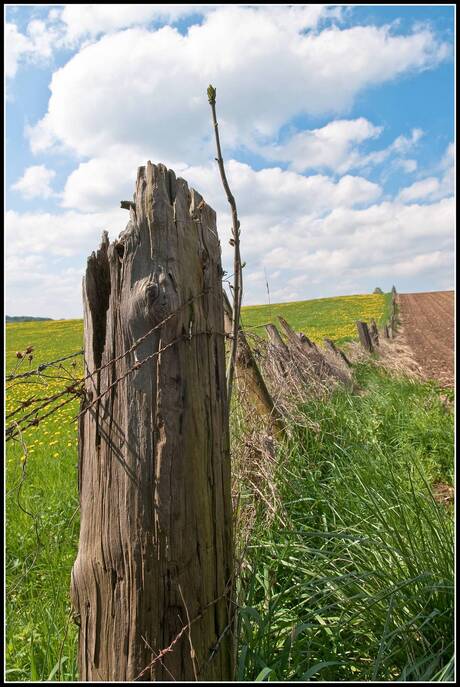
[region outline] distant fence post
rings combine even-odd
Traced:
[[[380,345],[379,344],[379,338],[377,325],[375,321],[376,320],[371,320],[370,328],[370,332],[373,344],[376,346]]]
[[[366,322],[358,321],[356,323],[360,342],[364,349],[371,353],[375,350],[374,349],[370,333]]]
[[[280,335],[276,326],[270,323],[264,326],[266,330],[270,341],[274,346],[281,350],[286,357],[289,355],[287,347]]]
[[[231,490],[221,260],[214,212],[186,182],[164,166],[148,164],[138,170],[134,203],[127,208],[131,217],[125,231],[110,245],[105,234],[100,250],[89,258],[83,286],[86,374],[86,400],[79,424],[79,478],[81,521],[79,552],[72,571],[71,597],[79,627],[79,672],[81,681],[229,681],[233,679],[232,598],[233,563]]]
[[[244,331],[240,328],[238,332],[238,343],[236,363],[236,378],[238,383],[244,388],[244,392],[248,395],[261,416],[267,419],[269,427],[278,435],[285,433],[285,424],[281,415],[275,404],[271,395],[266,385],[246,337]],[[233,333],[233,311],[229,300],[224,290],[223,295],[225,326],[226,333],[230,335]]]
[[[396,290],[394,286],[392,288],[392,297],[391,304],[390,319],[389,328],[390,334],[390,338],[394,338],[396,327],[398,322],[397,318],[396,297]]]

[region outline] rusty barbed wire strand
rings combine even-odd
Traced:
[[[61,408],[70,402],[74,400],[76,396],[72,394],[72,396],[64,401],[64,402],[53,408],[47,413],[39,417],[32,419],[25,427],[21,427],[20,431],[24,432],[32,426],[37,426],[43,420],[48,417]],[[7,434],[5,441],[8,441],[16,437],[18,433],[13,434],[14,427],[11,426],[6,429],[5,433]]]
[[[84,382],[91,378],[95,374],[108,367],[126,356],[133,351],[151,334],[162,327],[171,319],[179,314],[184,308],[211,291],[209,287],[198,294],[198,295],[191,297],[175,310],[160,322],[153,327],[133,343],[132,346],[123,353],[97,368],[88,374],[81,380]]]
[[[20,418],[19,422],[22,422],[27,419],[50,403],[67,393],[73,393],[80,395],[81,391],[75,387],[82,383],[79,379],[74,385],[70,385],[63,390],[47,397],[35,398],[37,397],[32,397],[21,402],[19,407],[4,416],[6,420],[16,414],[19,410],[24,409],[36,403],[43,402],[43,405],[38,407],[34,407],[30,413]]]
[[[204,606],[203,610],[189,622],[184,625],[169,645],[160,651],[156,657],[134,678],[134,681],[139,680],[146,672],[152,668],[154,664],[161,660],[166,654],[171,652],[184,633],[196,622],[204,617],[204,613],[211,607],[228,596],[228,588],[233,578],[230,578],[223,593],[218,597]]]
[[[40,364],[36,369],[24,373],[16,374],[12,373],[12,374],[6,376],[5,379],[6,381],[10,381],[14,379],[26,378],[27,377],[39,374],[44,370],[49,367],[53,366],[65,360],[75,357],[84,353],[83,349],[79,351],[57,359],[54,361],[49,362]]]
[[[9,391],[16,386],[21,385],[29,385],[34,384],[38,382],[46,385],[44,379],[57,380],[63,380],[67,382],[72,382],[76,380],[73,377],[60,375],[51,375],[39,373],[34,381],[30,381],[30,379],[20,379],[17,381],[13,381],[10,385],[5,387],[5,391]]]
[[[192,620],[187,622],[168,646],[160,651],[148,665],[136,676],[135,681],[139,680],[153,665],[159,661],[163,664],[162,659],[166,654],[171,652],[176,644],[187,630],[197,621],[203,618],[206,610],[225,598],[233,609],[232,613],[229,609],[230,620],[213,645],[209,657],[201,667],[199,667],[198,673],[200,674],[203,668],[209,664],[217,653],[221,643],[227,633],[232,627],[238,617],[238,611],[241,607],[236,600],[232,598],[235,591],[235,581],[241,574],[242,569],[248,545],[247,540],[239,556],[234,561],[234,568],[225,586],[224,592],[218,597],[204,606],[203,610]],[[153,654],[153,649],[149,647]]]

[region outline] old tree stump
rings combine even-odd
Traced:
[[[86,372],[86,396],[79,424],[79,478],[81,521],[79,552],[72,571],[71,597],[79,629],[79,669],[81,681],[180,680],[231,680],[233,676],[232,655],[232,526],[228,419],[226,395],[222,274],[215,213],[187,183],[165,167],[149,163],[138,170],[134,201],[126,230],[110,246],[105,233],[100,249],[89,258],[83,286]]]

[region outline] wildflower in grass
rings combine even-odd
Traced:
[[[53,457],[59,457],[60,453],[59,455],[59,452],[55,452],[53,455]]]

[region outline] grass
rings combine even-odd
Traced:
[[[384,294],[383,310],[379,318],[375,318],[378,325],[382,326],[387,323],[390,319],[391,315],[392,303],[392,293],[391,292]]]
[[[285,318],[294,330],[304,332],[311,339],[320,344],[324,338],[329,338],[339,344],[356,338],[356,320],[383,322],[386,314],[389,310],[388,299],[391,306],[391,294],[373,294],[371,295],[357,295],[260,306],[246,306],[242,308],[242,321],[245,328],[259,327],[270,322],[278,326],[277,316],[280,315]],[[258,332],[262,336],[264,332],[263,326]]]
[[[241,585],[242,610],[238,676],[242,679],[361,679],[389,677],[447,679],[451,676],[452,550],[452,513],[432,502],[427,485],[440,481],[452,482],[452,416],[443,409],[436,387],[391,379],[373,368],[360,367],[356,373],[366,394],[355,396],[339,392],[327,403],[312,403],[302,411],[321,425],[319,435],[299,426],[295,439],[279,458],[276,486],[287,527],[268,521],[260,503]],[[76,400],[26,434],[27,460],[19,443],[8,442],[6,470],[6,572],[7,598],[6,677],[10,680],[76,680],[77,631],[69,616],[69,574],[77,552],[79,525],[78,510],[76,425],[69,422],[79,408]],[[82,321],[7,324],[7,368],[10,372],[17,364],[16,351],[35,346],[33,366],[78,350],[82,344]],[[347,310],[352,327],[354,317],[367,317],[363,299],[359,316],[346,299],[323,299],[323,315],[317,311],[319,301],[285,306],[281,312],[292,325],[312,335],[312,320],[294,320],[294,310],[322,320],[323,334],[340,341],[342,323],[333,331],[334,315],[326,301],[335,300],[336,321],[341,323]],[[24,398],[62,388],[63,381],[46,380],[45,386],[35,379],[32,384],[15,386],[7,394],[6,409],[8,413]],[[385,297],[379,295],[372,318],[383,312]],[[70,368],[70,361],[64,364],[67,370],[80,376],[82,367]],[[19,369],[28,369],[27,359]]]
[[[326,404],[313,401],[303,409],[306,416],[320,423],[319,433],[299,428],[295,439],[280,455],[274,483],[283,511],[267,525],[266,511],[260,503],[240,585],[241,625],[238,680],[407,681],[453,679],[453,521],[451,509],[434,501],[429,485],[441,480],[453,483],[453,416],[443,408],[435,386],[393,379],[371,366],[360,366],[356,375],[366,393],[354,396],[338,390]]]
[[[56,679],[76,680],[76,661],[77,639],[76,627],[70,619],[69,589],[71,568],[76,556],[79,528],[77,484],[77,446],[76,425],[69,422],[78,410],[78,401],[74,401],[24,435],[27,451],[27,462],[20,443],[8,442],[7,449],[6,489],[6,580],[7,594],[6,621],[6,679],[19,681]],[[18,364],[15,351],[24,351],[29,344],[34,346],[34,360],[22,362],[18,372],[76,351],[82,347],[82,321],[35,322],[7,325],[6,365],[9,372]],[[6,412],[14,411],[19,401],[35,394],[45,396],[63,388],[64,381],[44,378],[41,383],[34,376],[31,383],[14,386],[7,395]],[[82,375],[81,361],[74,370],[68,362],[63,364],[73,374]]]

